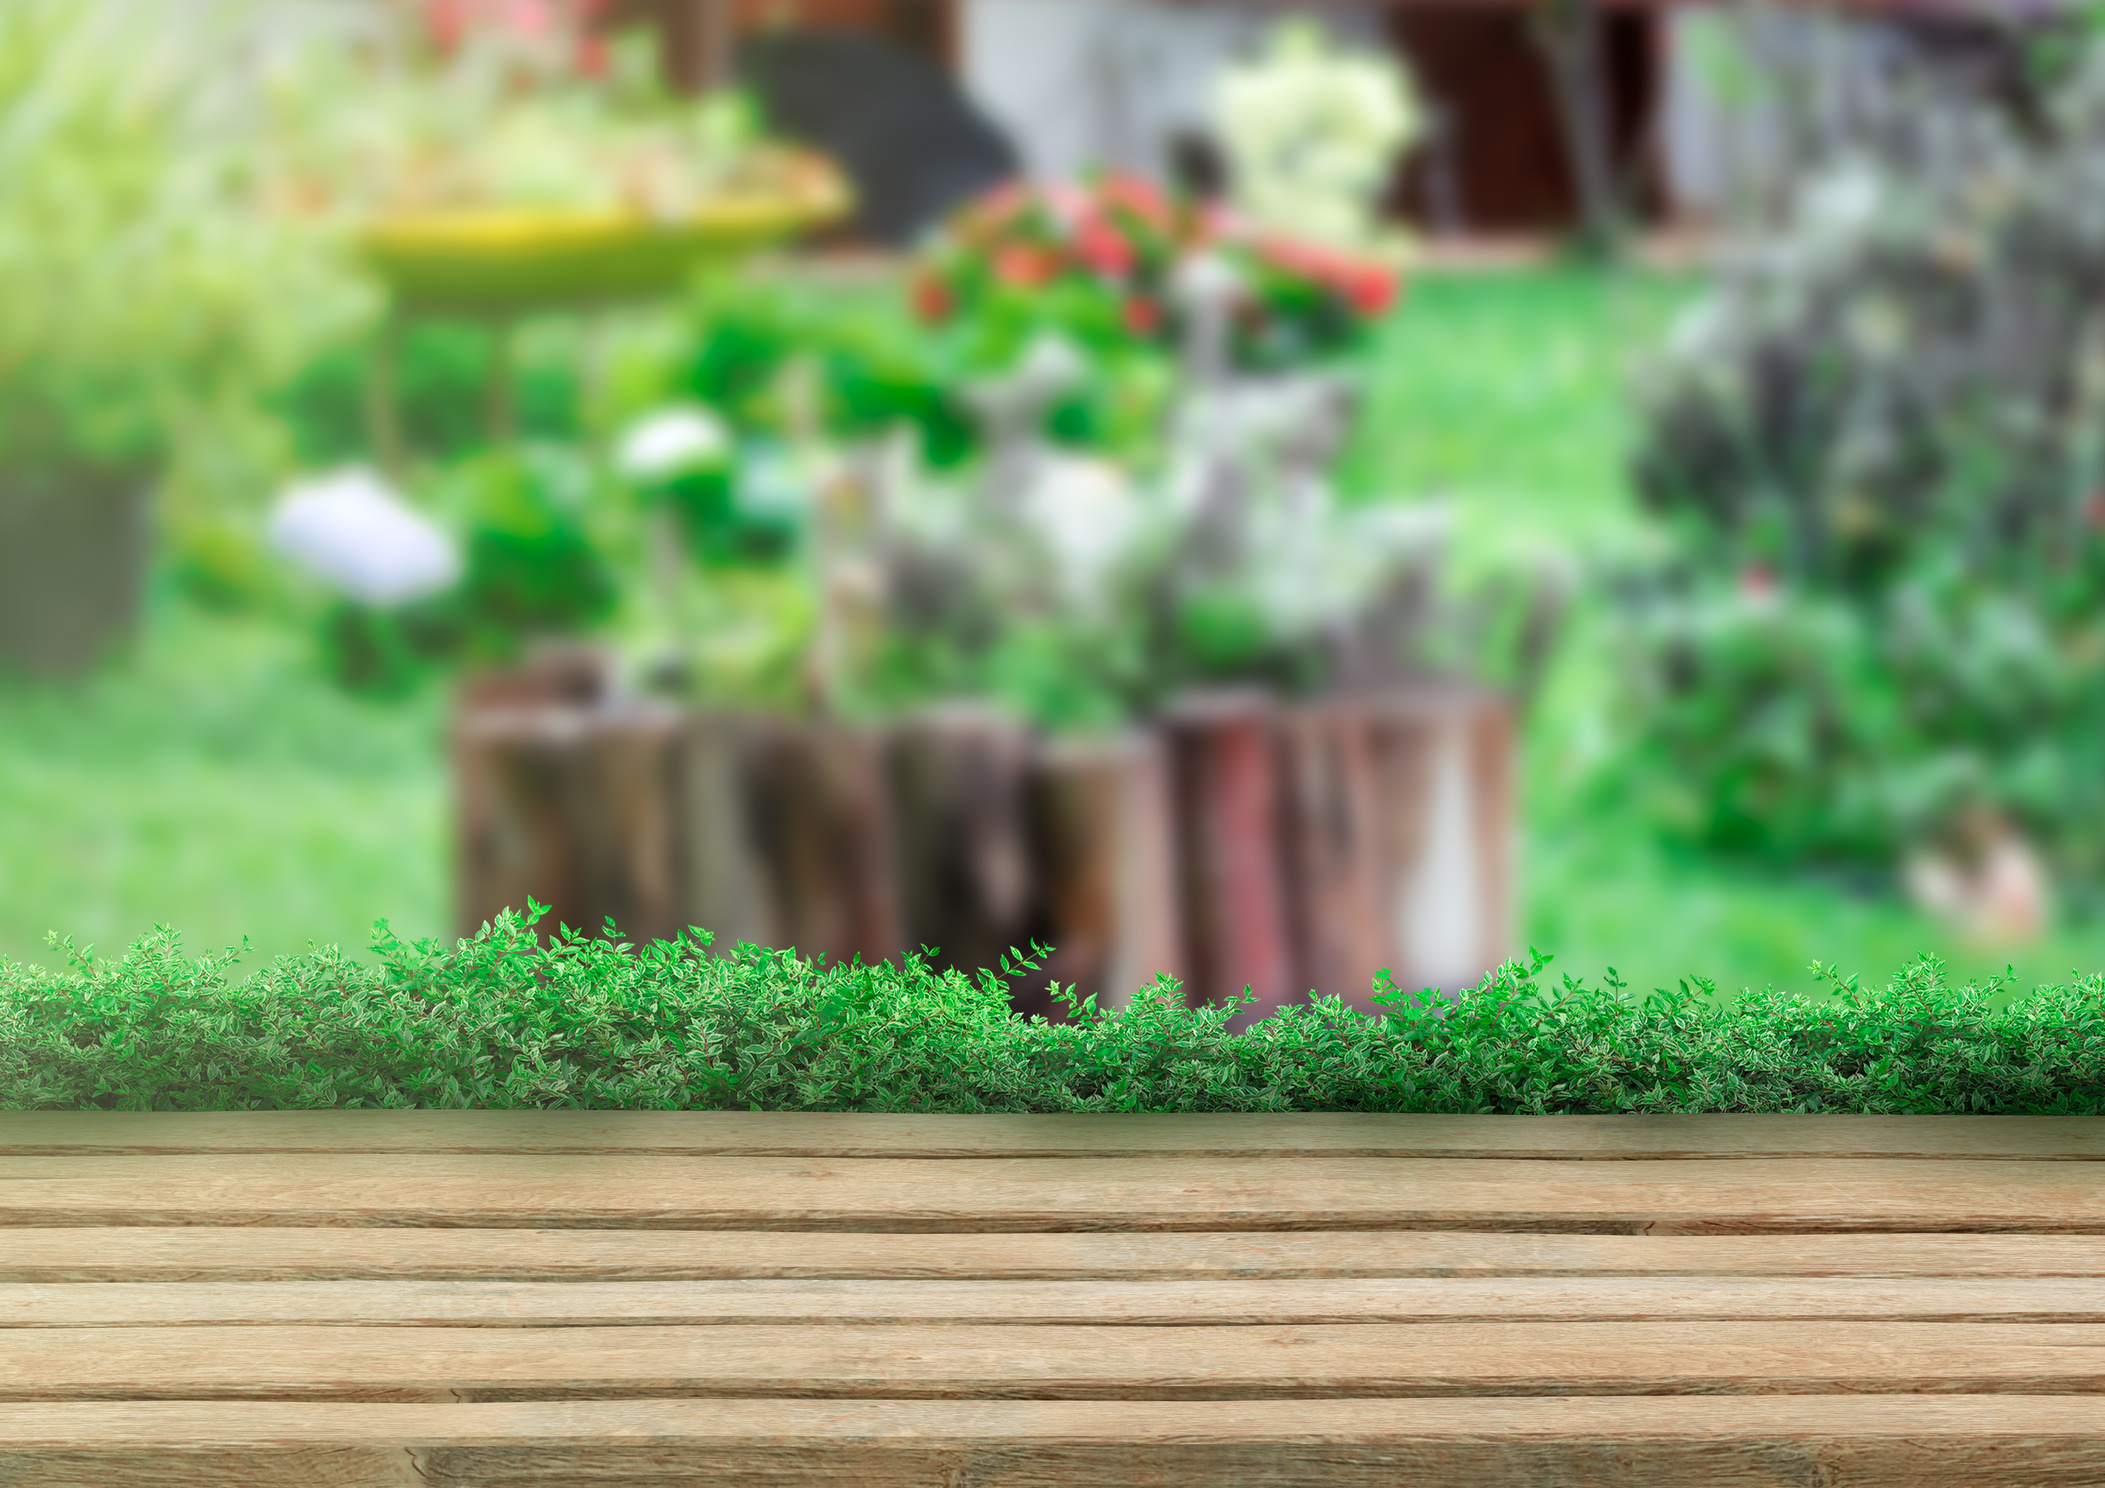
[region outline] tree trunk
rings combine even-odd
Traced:
[[[1182,980],[1187,971],[1179,911],[1174,829],[1165,751],[1154,734],[1134,734],[1114,739],[1057,741],[1042,749],[1032,769],[1031,810],[1039,935],[1056,948],[1045,975],[1107,1009],[1128,1006],[1136,990],[1164,973]]]

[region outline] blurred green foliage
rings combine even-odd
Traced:
[[[2048,851],[2070,885],[2092,892],[2105,878],[2105,395],[2094,335],[2105,301],[2096,267],[2105,251],[2097,144],[2105,135],[2105,50],[2063,77],[2040,120],[2025,123],[1957,99],[1903,156],[1842,166],[1810,182],[1799,212],[1769,244],[1734,261],[1647,368],[1636,472],[1641,494],[1673,534],[1673,552],[1631,583],[1636,702],[1667,818],[1696,841],[1779,858],[1885,864],[1976,819],[2007,820]]]
[[[438,473],[432,499],[465,534],[463,572],[459,582],[438,594],[383,609],[344,598],[332,604],[321,622],[324,662],[334,679],[353,691],[382,696],[404,696],[433,668],[508,663],[531,638],[574,635],[610,618],[620,599],[617,573],[587,525],[597,473],[582,455],[567,446],[523,442],[470,455]]]

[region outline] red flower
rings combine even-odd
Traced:
[[[948,285],[934,275],[923,275],[916,279],[911,290],[912,304],[916,315],[925,322],[938,322],[948,317],[954,306],[954,298]]]
[[[996,189],[966,209],[959,219],[958,226],[964,235],[983,240],[995,236],[1010,226],[1031,207],[1033,199],[1027,186],[1021,182],[1011,182]]]
[[[1122,309],[1121,320],[1127,332],[1138,337],[1151,337],[1160,329],[1162,322],[1161,309],[1156,302],[1143,296],[1134,296],[1126,301]]]
[[[1106,277],[1121,278],[1131,272],[1136,257],[1132,244],[1106,220],[1093,214],[1084,217],[1076,224],[1073,241],[1075,253],[1089,268]]]
[[[1279,271],[1311,281],[1342,300],[1362,317],[1379,316],[1393,305],[1398,287],[1396,274],[1384,264],[1358,258],[1320,244],[1288,239],[1267,239],[1256,246],[1261,259]]]
[[[1399,283],[1398,276],[1380,265],[1368,265],[1360,268],[1345,289],[1344,297],[1357,313],[1366,318],[1375,318],[1385,313],[1395,304]]]
[[[1017,288],[1038,288],[1057,276],[1060,268],[1059,256],[1051,249],[1020,243],[1002,248],[993,258],[993,274],[1001,283]]]
[[[1174,216],[1169,200],[1157,186],[1141,177],[1123,174],[1109,174],[1098,183],[1097,194],[1104,205],[1127,212],[1155,231],[1166,234],[1172,230]]]

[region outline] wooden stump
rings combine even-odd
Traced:
[[[1166,711],[1162,725],[1169,751],[1179,859],[1180,905],[1188,950],[1193,1002],[1224,1002],[1248,989],[1255,1001],[1236,1017],[1241,1027],[1299,998],[1284,871],[1281,859],[1281,803],[1277,767],[1277,710],[1259,693],[1222,691],[1188,695]]]
[[[1294,711],[1282,725],[1294,929],[1305,981],[1320,995],[1336,995],[1369,1011],[1373,978],[1385,968],[1407,992],[1436,987],[1451,995],[1476,983],[1512,951],[1515,883],[1514,719],[1509,703],[1495,694],[1467,688],[1427,686],[1376,700],[1349,700]]]
[[[1339,997],[1372,1011],[1369,995],[1375,973],[1396,962],[1396,944],[1384,895],[1388,880],[1385,787],[1378,733],[1366,708],[1337,702],[1285,712],[1280,723],[1280,765],[1285,819],[1281,849],[1288,885],[1289,911],[1300,981],[1316,995]]]
[[[683,876],[682,893],[686,923],[712,932],[714,950],[728,954],[741,944],[778,945],[778,910],[771,892],[765,847],[757,835],[751,778],[757,749],[767,736],[766,727],[750,717],[723,710],[700,710],[687,717],[679,747],[677,807]]]
[[[454,737],[459,820],[458,913],[468,933],[506,908],[523,910],[529,897],[550,907],[544,934],[559,925],[598,934],[610,917],[624,938],[639,942],[675,936],[685,926],[680,890],[680,850],[675,829],[680,721],[672,710],[648,705],[596,708],[557,703],[466,710],[456,722]]]
[[[1031,736],[1021,721],[982,706],[954,705],[923,710],[901,721],[890,739],[890,771],[899,895],[908,946],[936,948],[936,964],[966,971],[997,967],[1005,953],[1028,940],[1032,879],[1025,809],[1026,783],[1032,750]],[[1025,1003],[1048,1003],[1042,991]]]
[[[1174,827],[1165,751],[1153,734],[1133,734],[1113,739],[1056,741],[1043,748],[1033,766],[1030,793],[1031,836],[1038,903],[1036,934],[1056,948],[1044,975],[1107,1008],[1126,1007],[1136,990],[1162,972],[1181,979],[1188,973],[1179,910]]]
[[[745,773],[752,839],[764,871],[769,920],[775,943],[836,961],[858,956],[869,962],[895,958],[904,948],[894,873],[893,833],[883,737],[873,731],[826,723],[805,723],[779,719],[754,724]]]

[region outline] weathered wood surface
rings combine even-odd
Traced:
[[[322,1112],[194,1116],[0,1114],[0,1485],[428,1485],[724,1483],[1458,1485],[2096,1485],[2105,1473],[2105,1121],[2030,1118],[892,1117],[673,1113]]]
[[[1828,1159],[1542,1163],[1460,1159],[1316,1158],[828,1159],[540,1154],[348,1154],[320,1161],[308,1154],[169,1155],[160,1157],[0,1157],[0,1225],[417,1225],[915,1231],[1386,1229],[1464,1229],[1619,1233],[1811,1231],[2105,1231],[2105,1184],[2089,1163]]]
[[[47,1328],[11,1330],[0,1354],[0,1400],[249,1398],[417,1401],[628,1397],[1194,1399],[1528,1395],[1934,1393],[2105,1394],[2105,1327],[2091,1324],[1674,1322],[1588,1322],[1212,1327],[1045,1325],[655,1326],[530,1328],[270,1325],[172,1328]]]
[[[1919,1488],[1938,1483],[2092,1488],[2105,1474],[2096,1398],[2035,1396],[1705,1397],[1418,1399],[1406,1410],[1387,1400],[1246,1401],[1229,1410],[1180,1402],[657,1400],[461,1404],[87,1403],[0,1405],[0,1456],[10,1488],[227,1488],[483,1488],[489,1484],[665,1485],[698,1480],[745,1483],[855,1483],[860,1488],[1026,1488],[1056,1483],[1087,1488],[1273,1488],[1317,1484],[1356,1488],[1444,1482],[1486,1488],[1643,1484],[1647,1488]]]
[[[130,1283],[83,1289],[64,1284],[0,1284],[0,1328],[177,1327],[213,1324],[534,1328],[563,1326],[920,1323],[981,1326],[1114,1324],[1137,1327],[1244,1327],[1447,1321],[1653,1321],[2105,1322],[2105,1286],[2090,1278],[1793,1279],[1733,1277],[1593,1277],[1415,1278],[1021,1281],[891,1279],[499,1282],[482,1280]]]
[[[1173,1280],[1356,1277],[2105,1277],[2105,1236],[2017,1234],[1576,1235],[1425,1231],[1077,1232],[931,1234],[803,1232],[789,1245],[781,1232],[514,1229],[15,1228],[0,1246],[0,1283],[356,1280],[829,1279]]]
[[[2105,1160],[2105,1120],[2076,1117],[1710,1115],[1495,1117],[1324,1113],[1197,1115],[1172,1114],[983,1116],[638,1111],[347,1110],[218,1113],[0,1112],[0,1156],[257,1152],[608,1153],[638,1155],[829,1157],[1411,1157],[1523,1159],[1876,1158]]]

